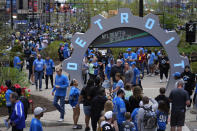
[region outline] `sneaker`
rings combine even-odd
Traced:
[[[161,83],[164,81],[160,80],[160,84]]]
[[[42,91],[42,89],[39,89],[39,91]]]
[[[73,125],[73,129],[82,129],[82,126],[80,125]]]
[[[168,79],[166,79],[166,82],[168,82]]]
[[[156,75],[153,74],[150,76],[154,77]]]
[[[85,130],[86,131],[90,131],[90,127],[86,127]]]
[[[63,122],[65,120],[61,118],[59,118],[61,119],[57,121],[59,122]]]

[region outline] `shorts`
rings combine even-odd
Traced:
[[[69,101],[69,105],[70,104],[72,108],[75,108],[78,102],[73,102]]]
[[[86,116],[90,116],[91,114],[91,106],[83,106],[84,113]]]
[[[150,68],[153,68],[154,66],[154,64],[148,64],[149,69]]]
[[[180,126],[184,126],[185,120],[185,111],[184,110],[182,111],[171,112],[171,122],[170,123],[171,127]]]

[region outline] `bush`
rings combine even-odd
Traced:
[[[55,41],[53,42],[46,48],[41,51],[41,54],[44,59],[47,55],[48,56],[55,61],[58,61],[59,59],[58,52],[59,44],[61,43],[65,43],[62,41]]]
[[[191,69],[193,73],[197,74],[197,62],[193,62],[189,65],[191,65]]]
[[[26,74],[23,72],[19,72],[17,69],[9,67],[0,67],[0,85],[3,85],[6,79],[7,80],[11,80],[13,84],[18,84],[22,86],[23,87],[28,87],[29,85],[28,81],[27,77],[28,78]]]

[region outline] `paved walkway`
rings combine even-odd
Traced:
[[[74,122],[73,121],[72,117],[73,113],[72,109],[70,105],[66,105],[66,109],[65,121],[62,123],[58,123],[57,120],[58,120],[60,115],[58,111],[54,111],[45,113],[43,118],[42,119],[43,125],[46,126],[69,126],[66,128],[70,129],[66,131],[70,131],[72,130],[70,125]],[[159,93],[159,88],[161,87],[165,87],[167,83],[168,82],[160,83],[159,82],[159,76],[154,76],[156,77],[145,77],[143,81],[142,80],[142,85],[144,89],[144,95],[146,95],[150,97],[156,97]],[[45,90],[45,83],[43,80],[43,91],[40,92],[35,90],[35,86],[30,86],[31,92],[31,94],[42,96],[48,99],[52,102],[53,101],[53,97],[51,94],[52,90],[50,86],[48,87],[51,89]],[[187,125],[189,125],[192,130],[197,129],[197,127],[196,116],[187,111],[186,116],[186,121]],[[81,104],[81,114],[79,119],[79,123],[81,124],[85,124],[84,119],[84,117],[83,108]],[[27,122],[27,126],[29,126],[29,124],[33,116],[34,115],[28,115]],[[1,117],[0,120],[0,131],[3,124],[3,119],[7,117]],[[186,125],[183,130],[184,131],[189,131],[188,127]],[[58,131],[64,128],[61,127],[56,127]],[[53,129],[54,128],[46,128],[47,130],[45,131],[49,131]],[[166,130],[169,130],[169,126],[168,129]],[[27,128],[25,131],[28,130]],[[68,91],[69,93],[69,90]]]

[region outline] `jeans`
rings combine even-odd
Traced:
[[[36,70],[35,73],[35,78],[36,90],[38,87],[38,79],[39,81],[39,89],[43,88],[42,87],[42,83],[43,71],[37,72]]]
[[[48,80],[50,76],[51,83],[52,89],[53,87],[53,75],[45,75],[46,88],[47,90],[48,88]]]
[[[63,119],[64,119],[65,109],[65,96],[54,96],[54,100],[53,104],[60,113],[60,118]],[[59,99],[60,101],[60,106],[58,103]]]
[[[140,69],[141,72],[144,77],[144,63],[139,63]]]

